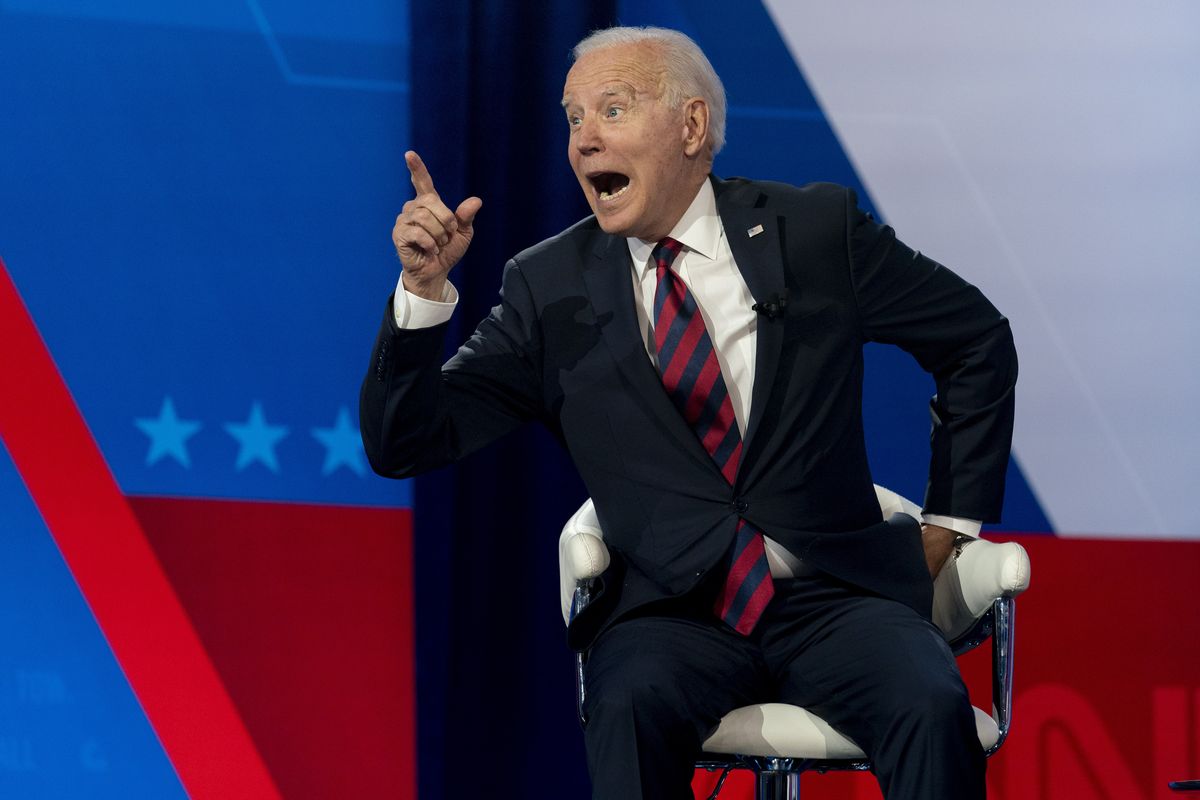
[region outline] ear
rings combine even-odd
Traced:
[[[696,97],[686,101],[684,105],[684,118],[683,141],[684,151],[687,156],[694,157],[704,151],[708,140],[709,111],[706,100]]]

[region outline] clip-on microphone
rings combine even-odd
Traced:
[[[756,303],[752,305],[752,310],[770,320],[783,315],[788,302],[789,290],[785,288],[769,298],[765,301],[760,303]]]

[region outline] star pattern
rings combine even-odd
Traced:
[[[172,460],[188,470],[192,467],[188,441],[207,426],[203,421],[179,418],[172,396],[164,396],[157,417],[135,417],[132,423],[149,438],[149,446],[144,463],[149,468],[165,460]],[[274,474],[280,474],[281,464],[276,447],[293,432],[290,426],[269,423],[261,401],[253,400],[245,422],[224,422],[220,427],[238,443],[234,468],[240,473],[257,462]],[[367,477],[369,472],[359,430],[349,406],[339,405],[332,426],[308,428],[310,434],[323,451],[320,475],[336,481],[341,470],[360,479]],[[301,471],[316,469],[313,457],[321,452],[312,444],[288,449],[287,467],[290,473],[293,460],[302,460]]]
[[[157,418],[135,418],[134,425],[150,438],[150,445],[145,462],[147,466],[153,465],[165,457],[170,457],[185,468],[190,468],[191,464],[186,441],[200,431],[202,425],[199,421],[179,419],[171,396],[165,396]]]
[[[346,407],[342,406],[339,410],[333,428],[313,428],[311,433],[327,450],[321,474],[327,476],[343,465],[361,477],[365,474],[365,468],[361,438],[358,428],[351,424],[350,415]]]
[[[247,422],[239,424],[227,422],[223,427],[240,445],[235,467],[239,472],[255,462],[261,463],[274,473],[279,473],[279,465],[275,451],[276,445],[290,433],[286,426],[271,425],[266,422],[260,402],[253,402]]]

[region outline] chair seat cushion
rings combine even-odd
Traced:
[[[715,731],[703,744],[703,751],[710,753],[813,759],[837,759],[858,760],[865,759],[865,754],[855,743],[834,729],[820,717],[800,707],[781,703],[765,703],[738,708],[725,715]],[[984,749],[992,747],[999,738],[999,729],[994,719],[980,708],[974,708],[977,734]]]

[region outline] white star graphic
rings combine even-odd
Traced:
[[[146,465],[151,466],[168,455],[185,468],[190,468],[190,459],[186,444],[187,440],[201,429],[202,425],[198,421],[178,419],[172,399],[165,395],[158,418],[135,418],[134,425],[150,438],[150,447],[146,457]]]
[[[260,402],[253,402],[248,420],[244,424],[226,423],[223,428],[240,443],[236,464],[236,470],[241,471],[254,461],[259,461],[273,472],[278,473],[279,467],[275,452],[275,445],[288,435],[289,429],[284,426],[269,425],[265,420]]]
[[[365,472],[362,443],[358,429],[351,424],[349,411],[344,406],[339,409],[333,428],[313,428],[311,433],[327,450],[321,475],[328,476],[340,466],[345,466],[361,477]]]

